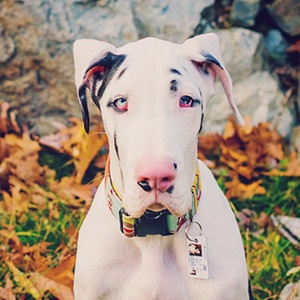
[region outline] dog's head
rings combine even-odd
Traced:
[[[238,120],[243,124],[243,120],[233,100],[231,79],[222,62],[218,37],[214,34],[206,34],[188,40],[182,44],[175,44],[152,38],[148,38],[117,48],[110,44],[92,40],[77,40],[74,45],[75,78],[86,131],[89,132],[89,118],[86,92],[88,88],[93,101],[101,111],[106,132],[109,138],[111,162],[111,173],[112,179],[122,199],[125,210],[133,217],[138,218],[148,209],[156,211],[166,208],[175,215],[180,216],[185,214],[191,207],[191,188],[195,174],[197,149],[197,136],[201,130],[204,113],[207,103],[214,93],[214,80],[219,76],[231,107]]]

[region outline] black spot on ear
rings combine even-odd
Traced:
[[[120,65],[122,64],[126,57],[125,55],[116,55],[110,52],[108,52],[104,57],[97,61],[92,64],[86,71],[84,76],[82,85],[79,87],[78,91],[79,99],[81,103],[82,113],[84,124],[85,131],[89,133],[89,117],[87,101],[86,92],[86,88],[90,89],[90,93],[93,101],[100,111],[100,100],[107,86]],[[100,89],[96,90],[100,83]]]
[[[220,63],[215,57],[208,53],[202,52],[201,55],[203,55],[205,58],[207,62],[212,63],[216,65],[223,70],[224,69]]]
[[[84,128],[87,133],[89,133],[89,115],[87,103],[86,92],[86,88],[85,84],[79,87],[78,96],[79,94],[79,99],[81,104],[81,108],[82,116],[84,124]]]
[[[100,100],[104,93],[109,83],[113,77],[115,73],[123,62],[125,60],[126,56],[124,55],[117,55],[110,53],[108,53],[107,57],[106,55],[107,62],[109,65],[109,67],[104,75],[102,83],[98,91],[97,96],[99,99]]]
[[[203,63],[201,67],[202,72],[206,75],[210,75],[209,74],[207,63]]]

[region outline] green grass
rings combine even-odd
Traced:
[[[265,227],[260,228],[257,223],[259,215],[263,212],[269,216],[273,214],[280,213],[287,216],[300,217],[300,203],[299,199],[300,191],[300,183],[299,178],[293,177],[262,177],[264,186],[267,192],[265,195],[257,195],[250,199],[245,200],[235,199],[231,201],[238,212],[244,209],[248,209],[252,210],[254,214],[251,218],[251,225],[247,228],[242,227],[241,231],[245,247],[249,272],[251,283],[255,298],[260,300],[265,299],[278,299],[280,292],[287,283],[300,281],[300,271],[296,272],[290,275],[286,274],[295,266],[297,258],[299,259],[299,246],[294,245],[280,234],[278,230],[269,223]],[[224,189],[225,177],[221,177],[217,180]]]

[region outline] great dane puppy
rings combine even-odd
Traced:
[[[228,202],[210,171],[203,162],[197,160],[197,138],[201,129],[206,105],[214,93],[214,83],[217,75],[221,81],[233,112],[239,121],[243,120],[233,100],[231,79],[222,62],[218,37],[212,33],[190,38],[182,44],[176,44],[153,38],[148,38],[117,48],[110,44],[98,41],[85,39],[76,41],[74,45],[75,78],[86,131],[89,132],[89,116],[87,102],[87,88],[93,101],[101,111],[106,132],[109,140],[110,158],[107,165],[105,178],[99,187],[91,207],[80,230],[75,271],[75,299],[120,299],[124,300],[159,299],[240,300],[249,299],[247,271],[243,246],[237,222]]]

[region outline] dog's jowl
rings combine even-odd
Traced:
[[[236,300],[251,299],[248,292],[248,278],[242,241],[236,221],[228,202],[210,171],[197,157],[197,137],[202,128],[207,103],[214,93],[214,83],[217,77],[221,80],[230,105],[235,116],[243,124],[242,118],[233,100],[231,79],[222,61],[217,35],[211,33],[190,39],[182,44],[176,44],[152,38],[148,38],[117,48],[110,44],[93,40],[77,40],[74,45],[75,79],[86,131],[89,131],[88,93],[101,112],[106,132],[109,139],[110,154],[107,162],[105,178],[99,187],[89,211],[80,230],[75,272],[75,299],[120,299],[124,300],[159,299],[187,299],[212,300],[231,299]]]

